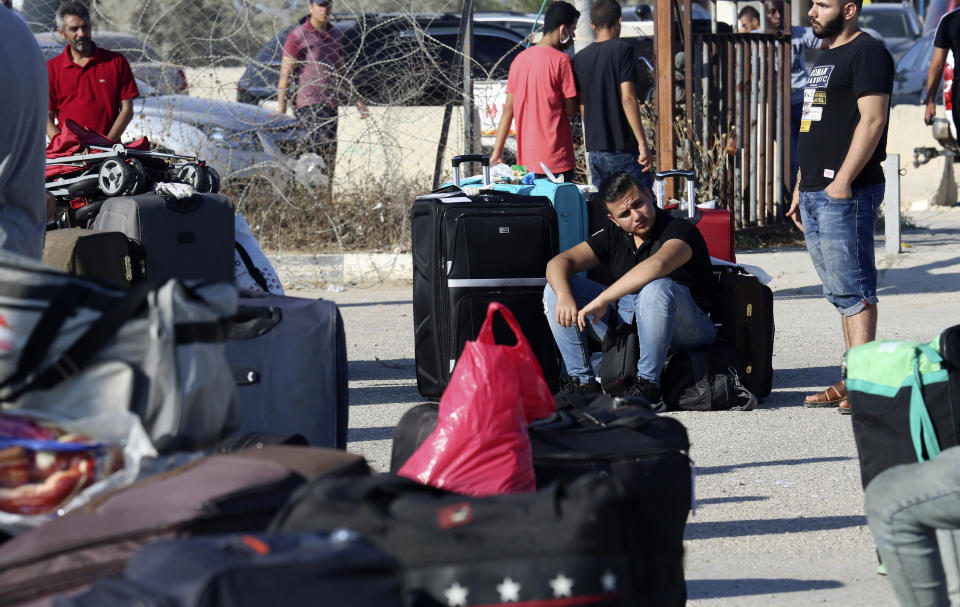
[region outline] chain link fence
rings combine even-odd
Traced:
[[[475,21],[473,58],[470,63],[474,86],[473,101],[465,104],[456,48],[462,2],[369,0],[358,3],[335,0],[331,24],[339,32],[344,51],[342,68],[331,84],[339,104],[337,115],[325,119],[336,124],[336,152],[330,157],[311,140],[314,129],[330,129],[323,119],[298,120],[292,107],[287,116],[275,112],[282,44],[291,29],[308,17],[308,1],[268,0],[91,0],[89,4],[97,44],[126,54],[142,91],[124,141],[146,135],[153,145],[173,153],[199,156],[220,172],[222,186],[268,250],[326,252],[350,250],[403,251],[409,247],[409,208],[415,196],[428,191],[433,180],[445,104],[454,105],[441,167],[449,167],[452,155],[492,147],[510,60],[523,49],[534,20],[516,13],[517,23]],[[64,43],[54,32],[57,0],[20,0],[15,4],[35,31],[47,58],[62,51]],[[468,150],[464,135],[467,119],[481,135],[473,150]],[[496,4],[477,4],[477,11],[499,9]],[[326,168],[336,160],[332,177]]]

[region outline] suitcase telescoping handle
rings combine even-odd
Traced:
[[[491,183],[490,176],[489,155],[467,154],[453,157],[452,162],[454,183],[458,188],[460,185],[460,164],[466,162],[480,162],[482,167],[483,177],[483,185],[488,185]]]
[[[696,183],[695,176],[695,172],[691,170],[673,169],[655,173],[654,192],[656,196],[657,207],[663,208],[665,195],[664,179],[671,177],[684,177],[686,180],[686,188],[688,207],[688,216],[692,219],[695,215],[696,208],[695,199],[695,189]]]

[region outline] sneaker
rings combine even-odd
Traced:
[[[561,388],[560,393],[572,394],[572,393],[585,395],[592,394],[599,394],[601,391],[600,385],[596,381],[591,379],[586,383],[581,383],[579,378],[573,377]]]
[[[641,377],[637,377],[636,382],[624,393],[624,398],[639,400],[656,412],[661,412],[666,410],[666,406],[663,400],[662,394],[659,388],[649,380]]]

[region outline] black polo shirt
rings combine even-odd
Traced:
[[[689,261],[672,272],[668,277],[689,288],[694,299],[701,309],[709,314],[715,297],[715,288],[712,268],[706,244],[702,236],[693,223],[684,219],[672,217],[670,213],[661,209],[656,209],[656,216],[651,234],[638,249],[635,245],[634,237],[613,223],[591,235],[587,242],[601,263],[609,267],[615,279],[619,279],[636,265],[644,261],[659,250],[662,244],[672,239],[678,239],[688,244],[694,253]]]

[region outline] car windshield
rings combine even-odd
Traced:
[[[860,17],[860,27],[874,29],[884,38],[901,38],[910,36],[910,32],[905,12],[899,11],[885,10],[879,11],[863,12]]]

